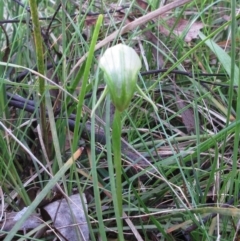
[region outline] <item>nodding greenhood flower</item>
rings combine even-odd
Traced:
[[[157,107],[153,102],[141,89],[137,84],[137,80],[139,71],[141,67],[141,62],[139,57],[133,48],[127,46],[122,44],[118,44],[106,50],[100,60],[99,67],[103,70],[106,83],[106,86],[99,99],[92,111],[92,116],[95,112],[95,111],[108,92],[109,92],[113,103],[117,110],[121,112],[127,108],[132,98],[135,91],[137,90],[141,96],[151,104],[157,112]]]
[[[132,98],[134,93],[136,90],[138,74],[141,67],[141,62],[139,57],[133,48],[130,47],[123,44],[119,44],[114,46],[107,49],[103,55],[100,60],[100,68],[104,71],[104,75],[108,90],[110,94],[113,103],[117,109],[121,112],[127,108]]]

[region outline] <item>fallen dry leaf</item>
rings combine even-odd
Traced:
[[[64,199],[58,200],[45,206],[44,209],[48,214],[53,222],[54,226],[63,237],[67,240],[75,241],[82,240],[89,240],[89,231],[81,199],[79,194],[76,194],[69,197],[70,199],[68,202]],[[87,206],[85,197],[82,193],[86,210]],[[83,238],[81,239],[78,238],[79,234]]]
[[[1,230],[5,232],[9,232],[13,227],[19,219],[20,219],[27,209],[27,207],[24,207],[21,211],[17,212],[5,213],[5,219],[0,222]],[[31,214],[28,218],[22,225],[19,231],[30,230],[31,230],[38,227],[42,222],[40,219],[40,215],[38,214]]]
[[[86,16],[85,21],[85,25],[87,26],[91,26],[95,25],[95,24],[97,20],[98,16]]]
[[[186,128],[188,133],[194,132],[195,134],[195,123],[194,114],[192,110],[192,109],[189,108],[183,111],[182,112],[182,118],[183,124],[184,124]],[[179,110],[184,109],[186,106],[184,102],[179,96],[180,95],[176,95],[176,104]]]
[[[140,7],[145,10],[149,7],[149,5],[146,1],[140,0],[136,0],[136,2],[138,5]]]
[[[175,18],[171,18],[165,21],[165,22],[167,26],[168,27],[166,27],[162,25],[159,26],[159,31],[163,34],[167,36],[169,36],[170,33],[172,28],[174,28],[174,30],[172,32],[177,36],[181,36],[183,33],[185,36],[185,41],[187,42],[191,42],[192,40],[197,38],[200,30],[201,29],[204,27],[203,23],[199,22],[193,22],[192,24],[187,20],[182,19],[178,20],[178,22],[176,25],[176,20]]]

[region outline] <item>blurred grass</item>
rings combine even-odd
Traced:
[[[188,43],[184,39],[184,34],[176,37],[171,29],[169,37],[164,35],[158,30],[158,24],[166,25],[165,19],[147,24],[143,27],[115,39],[114,43],[122,42],[136,48],[143,61],[143,71],[147,70],[147,63],[150,69],[169,68],[168,72],[158,75],[140,76],[138,83],[146,94],[151,97],[158,108],[158,113],[154,113],[152,106],[136,93],[129,110],[122,115],[123,137],[133,148],[130,153],[138,152],[144,157],[135,159],[123,155],[123,208],[131,221],[144,240],[217,240],[221,235],[221,240],[233,240],[238,231],[239,159],[239,57],[239,14],[237,10],[240,4],[235,2],[211,1],[206,2],[196,1],[169,13],[168,18],[175,17],[175,27],[181,19],[189,19],[192,24],[199,21],[204,25],[198,38]],[[90,119],[90,111],[97,98],[96,94],[98,86],[103,85],[103,74],[98,69],[98,58],[108,46],[94,52],[92,63],[87,68],[85,63],[73,75],[69,74],[81,56],[89,51],[95,25],[90,21],[95,21],[97,16],[88,16],[87,12],[103,13],[111,8],[109,2],[62,2],[62,7],[53,1],[38,1],[38,13],[43,37],[45,61],[47,110],[49,115],[47,136],[51,153],[47,161],[40,135],[36,127],[41,124],[37,110],[32,114],[7,106],[6,91],[35,101],[36,107],[39,107],[38,84],[35,76],[31,73],[19,82],[15,79],[24,68],[33,69],[36,65],[36,58],[30,13],[26,5],[20,6],[16,1],[0,1],[0,18],[4,20],[19,20],[15,22],[5,23],[1,26],[6,30],[9,46],[4,31],[0,28],[1,61],[0,66],[0,124],[0,186],[4,194],[2,199],[4,211],[18,211],[24,206],[30,205],[29,214],[36,208],[41,200],[50,200],[53,195],[50,187],[58,182],[68,196],[74,192],[85,193],[89,198],[88,220],[91,240],[97,240],[99,234],[104,241],[117,236],[114,232],[117,228],[112,200],[116,196],[109,187],[114,180],[111,158],[112,154],[110,136],[112,126],[108,110],[106,123],[102,120],[102,126],[106,129],[107,141],[106,147],[98,143],[94,138],[99,126],[99,119]],[[69,130],[66,119],[72,114],[77,114],[80,121],[85,125],[87,121],[91,121],[91,131],[90,146],[87,140],[79,139],[82,129],[75,135]],[[126,16],[113,17],[112,13],[106,13],[97,41],[102,40],[111,33],[125,24]],[[85,155],[71,166],[70,173],[63,169],[65,161],[75,154],[78,146],[85,146]],[[188,132],[182,118],[188,108],[192,110],[195,128],[194,132]],[[140,8],[136,1],[126,11],[132,17],[147,14],[147,10]],[[125,240],[136,240],[136,235],[124,221]],[[194,78],[170,74],[171,69],[185,70],[194,74]],[[199,72],[214,73],[226,73],[227,77],[198,77]],[[146,37],[146,30],[152,31],[157,40],[158,45]],[[37,199],[30,195],[30,191],[34,187],[43,195]],[[202,84],[201,80],[224,84],[229,87],[220,87],[216,85]],[[217,213],[216,218],[210,218],[207,222],[203,222],[206,215]],[[230,200],[234,200],[232,209],[222,206]],[[79,95],[83,97],[88,94],[93,96],[78,103]],[[184,232],[194,223],[197,227],[190,233]],[[179,108],[176,93],[184,104],[184,108]],[[151,3],[151,11],[158,7],[158,2]],[[85,77],[86,89],[82,92],[82,81]],[[44,168],[38,164],[45,161],[50,163]],[[54,64],[51,71],[46,68],[46,64]],[[51,22],[52,17],[57,9],[55,21]],[[81,9],[86,14],[78,14]],[[48,172],[55,177],[54,182]],[[32,174],[36,174],[36,178],[31,179]],[[44,240],[43,236],[37,240]],[[58,115],[54,116],[58,109]]]

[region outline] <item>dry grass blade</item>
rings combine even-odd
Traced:
[[[134,225],[125,212],[123,212],[123,217],[124,217],[126,222],[132,231],[134,235],[138,241],[143,241],[143,240],[138,231]]]

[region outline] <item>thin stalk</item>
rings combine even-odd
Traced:
[[[7,111],[9,109],[5,108],[7,105],[6,93],[6,89],[5,85],[2,80],[0,83],[0,116],[2,117],[3,121],[7,119],[8,114]],[[4,71],[2,65],[0,68],[0,72],[3,73]],[[8,124],[6,123],[5,123],[6,125]]]
[[[110,97],[108,94],[106,104],[106,129],[105,127],[106,137],[107,157],[109,174],[110,180],[111,190],[113,201],[114,209],[116,218],[118,233],[118,240],[122,241],[124,240],[123,231],[123,226],[121,216],[122,218],[122,211],[119,211],[119,204],[118,200],[121,200],[122,200],[122,195],[119,199],[119,193],[123,193],[118,190],[115,189],[117,189],[114,176],[114,166],[112,160],[111,142],[110,137],[110,127],[109,129],[110,123]],[[112,136],[112,143],[116,144],[117,143],[113,140],[119,140],[119,136],[116,137]],[[114,135],[117,132],[114,130],[112,134]],[[116,121],[116,118],[114,116],[116,123],[117,121],[118,123],[119,119]],[[115,161],[115,152],[114,154],[114,163]],[[112,144],[113,149],[117,149],[114,147]],[[121,155],[120,157],[120,164],[121,162]],[[118,146],[119,149],[119,144],[115,146]],[[121,144],[120,142],[120,146],[121,148]],[[119,155],[118,153],[116,156]],[[121,130],[120,133],[121,135]],[[121,166],[120,169],[121,171]]]
[[[96,42],[97,42],[98,37],[102,23],[103,19],[103,15],[99,15],[93,35],[89,50],[89,54],[87,59],[86,64],[84,71],[83,79],[78,101],[77,110],[74,133],[73,142],[73,149],[74,151],[77,147],[77,146],[79,139],[79,133],[80,121],[82,113],[82,109],[85,95],[87,86],[87,83],[91,67],[92,67],[92,62],[94,54]]]
[[[103,220],[102,206],[100,196],[100,191],[98,185],[98,179],[97,162],[95,148],[96,148],[95,137],[95,115],[94,113],[91,119],[91,164],[92,162],[91,167],[93,182],[93,186],[94,194],[96,209],[97,217],[99,225],[99,231],[101,236],[101,240],[106,241],[107,239],[105,228]],[[92,104],[94,107],[96,100],[96,94],[98,79],[98,73],[97,71],[97,76],[96,78],[94,91],[93,96],[93,100]]]
[[[116,109],[115,111],[113,123],[112,136],[112,142],[114,159],[114,163],[116,178],[116,182],[117,198],[119,213],[120,217],[122,217],[122,171],[121,152],[121,112]]]
[[[6,126],[8,124],[4,121],[8,118],[8,108],[5,108],[7,105],[6,91],[6,87],[3,81],[4,80],[1,80],[0,83],[0,116],[1,116],[3,121]],[[0,6],[0,19],[4,19],[4,14],[3,10],[4,8],[3,4],[4,5],[3,1],[1,1]],[[4,66],[0,66],[0,71],[2,79],[5,79],[4,78],[5,71],[3,67]],[[8,62],[6,58],[3,53],[1,55],[0,53],[0,58],[4,61]],[[3,31],[1,27],[0,30],[0,36],[2,36]],[[1,44],[3,44],[2,41]]]
[[[228,104],[229,108],[228,107],[227,125],[229,122],[229,117],[231,112],[231,108],[233,99],[233,87],[235,79],[235,72],[237,72],[235,68],[236,54],[236,32],[237,28],[236,15],[236,2],[237,1],[233,0],[231,2],[231,9],[232,9],[231,13],[232,17],[231,28],[231,72],[231,78],[229,92]],[[238,186],[237,182],[239,179],[239,174],[237,174],[238,170],[237,163],[238,163],[239,143],[240,124],[236,125],[236,130],[234,138],[234,146],[233,153],[231,177],[230,194],[231,194],[235,196],[238,194]],[[236,120],[240,120],[240,98],[239,94],[237,96],[236,118]],[[238,93],[239,93],[240,89],[240,84],[238,80]],[[239,81],[239,76],[237,76],[237,81],[238,79]]]
[[[44,75],[44,61],[43,48],[42,39],[39,20],[38,16],[37,1],[35,0],[29,0],[29,3],[30,7],[33,26],[34,39],[36,51],[38,72],[43,75]],[[40,115],[41,129],[44,143],[48,154],[48,137],[47,133],[46,114],[46,109],[44,91],[45,93],[45,79],[40,76],[38,77],[39,85],[39,93],[41,97],[40,100],[41,100],[40,107]]]

